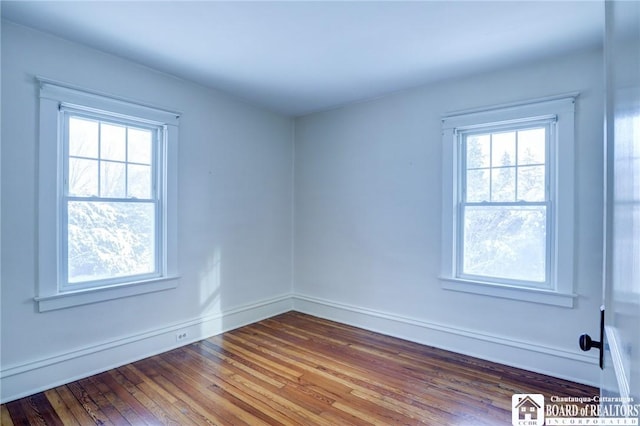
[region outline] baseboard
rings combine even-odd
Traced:
[[[427,345],[519,368],[598,387],[599,379],[598,359],[594,356],[510,338],[450,326],[298,294],[292,295],[287,294],[238,307],[216,314],[169,325],[161,328],[30,362],[1,368],[0,373],[0,403],[4,403],[102,372],[249,324],[290,310],[294,310]],[[187,333],[188,338],[176,343],[176,335],[178,331]]]
[[[5,367],[0,370],[0,403],[4,403],[96,374],[203,339],[291,310],[292,306],[291,295],[287,294],[224,311],[219,313],[172,324],[146,332],[127,336],[119,339],[103,342],[99,344],[26,363]],[[176,339],[176,332],[186,332],[188,337],[178,343]]]
[[[396,337],[490,361],[597,387],[599,386],[599,370],[597,357],[579,352],[542,345],[528,341],[499,336],[484,332],[480,332],[426,321],[303,295],[297,294],[293,297],[293,310]]]

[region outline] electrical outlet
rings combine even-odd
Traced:
[[[188,335],[187,331],[180,331],[176,333],[176,341],[179,342],[183,341],[187,339]]]

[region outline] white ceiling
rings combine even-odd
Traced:
[[[174,75],[242,97],[251,102],[288,115],[301,115],[452,77],[457,77],[601,45],[603,20],[603,4],[598,1],[561,2],[557,1],[315,1],[228,1],[2,1],[2,17],[29,26],[121,56]]]

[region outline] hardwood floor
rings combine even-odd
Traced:
[[[396,425],[415,424],[438,425],[511,425],[511,396],[515,393],[538,393],[562,396],[592,396],[598,393],[594,388],[413,343],[295,312],[284,314],[196,343],[88,378],[2,405],[0,424],[4,425],[90,425],[94,424],[135,425],[207,425]]]

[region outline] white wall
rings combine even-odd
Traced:
[[[595,51],[415,89],[368,102],[310,115],[296,120],[294,218],[296,309],[468,354],[588,383],[597,383],[599,371],[593,354],[582,354],[577,347],[577,336],[585,331],[597,336],[601,292],[603,83],[601,52]],[[576,112],[576,207],[575,228],[577,301],[572,309],[442,290],[439,282],[441,221],[441,116],[448,112],[537,98],[579,90]]]
[[[594,52],[415,89],[379,99],[297,119],[293,120],[255,108],[231,97],[145,68],[134,63],[3,21],[2,30],[2,195],[0,400],[5,401],[174,347],[176,330],[188,330],[191,341],[293,308],[417,341],[587,383],[596,383],[598,375],[594,354],[581,354],[576,347],[577,335],[584,331],[597,335],[600,292],[602,223],[602,125],[601,52]],[[33,300],[37,283],[37,91],[35,74],[182,112],[179,160],[179,259],[182,278],[178,289],[38,314]],[[440,260],[441,162],[440,116],[447,112],[569,92],[581,91],[577,106],[576,291],[579,295],[574,310],[442,290],[438,279]]]
[[[175,330],[188,330],[192,340],[289,309],[292,279],[292,120],[254,107],[228,96],[145,68],[134,63],[3,21],[2,30],[2,260],[1,365],[3,401],[176,346]],[[179,255],[181,278],[178,289],[38,314],[33,300],[37,284],[37,214],[53,214],[37,211],[38,105],[36,75],[182,112],[179,139]]]

